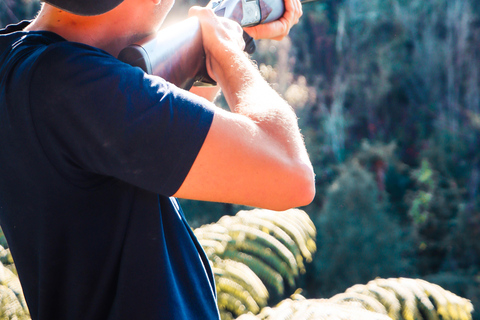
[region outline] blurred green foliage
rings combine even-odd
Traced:
[[[390,217],[387,211],[387,201],[379,191],[373,175],[357,162],[344,166],[341,174],[334,182],[328,191],[326,202],[317,221],[318,231],[317,241],[319,249],[314,265],[309,275],[310,279],[307,283],[306,289],[310,291],[319,291],[323,297],[329,296],[357,283],[365,283],[376,277],[397,276],[410,274],[412,270],[411,261],[407,259],[412,241],[402,231],[398,222]]]
[[[39,9],[40,5],[38,0],[0,0],[0,27],[7,26],[5,25],[16,23],[20,20],[33,18]]]

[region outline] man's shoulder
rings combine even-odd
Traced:
[[[10,26],[0,31],[0,65],[2,73],[14,71],[19,72],[25,75],[24,71],[28,74],[32,75],[40,70],[47,70],[45,76],[73,72],[83,69],[100,70],[101,64],[111,64],[119,61],[104,51],[81,43],[71,42],[52,32],[44,31],[34,31],[26,32],[22,30],[27,24],[21,23],[17,25]]]
[[[82,43],[67,41],[55,34],[50,32],[38,32],[33,34],[29,34],[25,40],[23,40],[23,44],[27,46],[34,47],[43,51],[41,55],[39,55],[38,63],[44,63],[51,67],[59,69],[58,71],[66,70],[70,67],[81,65],[92,68],[104,64],[108,64],[110,65],[119,61],[109,54],[102,50]]]

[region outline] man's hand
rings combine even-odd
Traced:
[[[231,65],[230,61],[239,55],[242,55],[245,44],[243,37],[243,31],[239,24],[227,18],[216,16],[212,10],[208,8],[204,8],[195,6],[189,10],[189,16],[195,16],[199,19],[202,31],[203,43],[206,56],[206,62],[207,70],[212,79],[221,84],[225,68]]]
[[[288,34],[290,30],[299,20],[303,13],[301,4],[300,0],[285,0],[285,12],[283,16],[279,19],[265,24],[261,24],[253,27],[245,27],[244,29],[252,38],[257,39],[268,39],[281,40]]]

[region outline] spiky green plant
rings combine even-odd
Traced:
[[[316,230],[313,223],[304,211],[296,209],[280,212],[257,209],[247,211],[239,211],[236,216],[224,216],[216,223],[205,225],[193,231],[213,264],[219,298],[218,303],[221,315],[224,320],[250,312],[255,314],[265,307],[269,296],[282,297],[286,290],[294,290],[300,273],[305,273],[305,266],[304,261],[311,261],[316,248],[315,242]],[[231,274],[239,271],[241,267],[244,274]]]
[[[237,320],[279,320],[283,319],[300,320],[318,319],[327,320],[331,319],[352,320],[370,319],[389,320],[472,320],[473,307],[469,300],[460,297],[436,285],[420,279],[395,278],[385,279],[378,278],[365,285],[354,285],[343,293],[335,295],[329,299],[306,299],[298,294],[293,295],[291,299],[284,300],[274,308],[266,307],[256,316],[252,314],[239,317]]]
[[[27,305],[25,300],[20,282],[16,273],[16,271],[10,251],[2,246],[0,246],[0,320],[29,320],[30,317]]]

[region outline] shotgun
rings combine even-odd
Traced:
[[[159,76],[181,88],[188,90],[194,85],[208,85],[215,84],[207,73],[200,24],[197,17],[192,17],[172,25],[134,44],[128,46],[119,53],[118,59],[135,67],[139,67],[146,73]],[[229,18],[237,22],[243,27],[252,26],[277,20],[284,14],[283,0],[218,0],[211,3],[211,7],[218,16]],[[246,45],[245,51],[252,54],[255,49],[255,44],[252,38],[244,32],[244,37]],[[316,0],[307,0],[301,3],[308,2]]]

